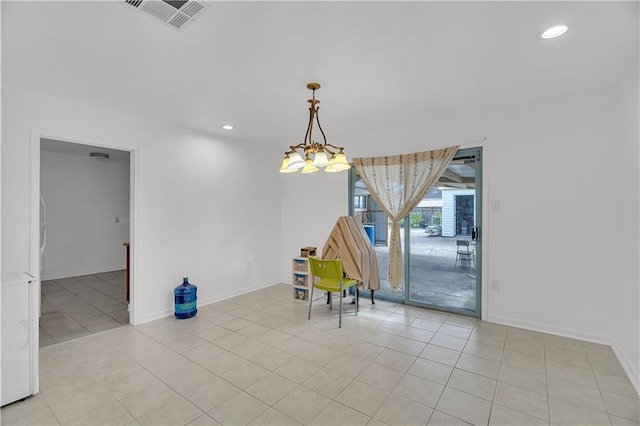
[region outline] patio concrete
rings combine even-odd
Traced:
[[[411,229],[410,278],[410,301],[427,303],[444,308],[449,307],[474,311],[476,303],[476,271],[473,262],[467,267],[456,264],[456,240],[461,239],[471,240],[469,235],[461,235],[453,237],[428,236],[422,228]],[[394,294],[389,283],[386,279],[388,268],[388,246],[375,246],[381,280],[381,289],[375,292],[375,297],[400,303],[404,303],[404,290]],[[404,229],[400,237],[404,241]]]

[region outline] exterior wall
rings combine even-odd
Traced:
[[[476,206],[475,205],[475,190],[461,189],[442,189],[442,236],[447,237],[453,237],[457,235],[456,226],[456,196],[461,195],[470,195],[474,196],[474,223],[476,222],[475,213]]]
[[[455,224],[455,212],[456,210],[455,197],[452,191],[442,191],[442,237],[453,237],[456,235]]]

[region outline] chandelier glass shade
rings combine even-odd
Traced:
[[[301,169],[302,174],[312,173],[324,169],[325,172],[338,172],[350,169],[343,147],[327,143],[326,137],[319,122],[318,113],[320,101],[315,98],[315,91],[321,87],[319,83],[308,83],[307,88],[313,91],[312,99],[308,100],[310,104],[309,111],[309,120],[304,142],[297,145],[290,146],[288,151],[286,152],[279,173],[294,173]],[[322,136],[322,143],[313,140],[313,131],[314,123],[316,124]]]

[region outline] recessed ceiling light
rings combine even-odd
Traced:
[[[568,26],[563,24],[559,24],[561,25],[555,25],[544,30],[540,35],[541,38],[545,39],[549,39],[557,37],[563,34],[568,30]]]
[[[235,126],[228,124],[224,124],[226,125],[222,125],[221,127],[226,130],[232,130],[236,127]]]

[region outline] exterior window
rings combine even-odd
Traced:
[[[358,195],[354,196],[354,209],[366,209],[367,207],[366,202],[367,196],[365,195]]]

